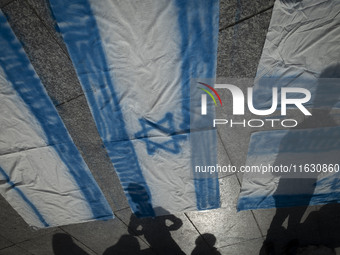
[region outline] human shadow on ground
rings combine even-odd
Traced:
[[[88,253],[86,252],[77,245],[75,244],[70,235],[61,233],[56,233],[58,234],[54,234],[52,240],[52,244],[54,255],[88,255]]]
[[[146,249],[148,250],[141,250],[141,248],[137,238],[131,235],[122,235],[116,244],[106,249],[103,255],[113,255],[117,254],[126,255],[134,254],[139,255],[155,254],[152,250]]]
[[[331,111],[336,103],[340,102],[339,93],[333,93],[333,95],[326,97],[330,90],[340,90],[333,87],[335,79],[340,78],[340,63],[326,68],[320,75],[312,106],[312,116],[308,116],[304,121],[300,123],[294,128],[290,129],[281,140],[278,155],[275,161],[274,165],[288,165],[291,163],[308,164],[314,160],[324,160],[324,156],[318,155],[317,151],[323,152],[329,150],[339,149],[339,145],[336,141],[340,141],[340,132],[336,129],[323,130],[317,128],[326,127],[336,127],[337,125],[333,118]],[[297,249],[301,244],[300,240],[304,240],[303,244],[307,245],[307,238],[310,244],[323,244],[320,241],[315,239],[315,235],[310,232],[304,232],[305,236],[301,236],[301,231],[308,228],[311,222],[307,223],[301,224],[301,220],[308,207],[311,203],[317,182],[319,173],[315,173],[296,177],[282,173],[275,174],[280,177],[273,198],[277,209],[268,231],[266,240],[259,254],[297,254]],[[303,158],[303,152],[311,152],[309,157]],[[286,219],[287,221],[287,228],[282,227]],[[340,162],[327,162],[334,164]],[[288,207],[297,205],[301,206],[292,207]]]
[[[214,246],[216,242],[216,238],[213,234],[207,233],[205,233],[198,237],[195,242],[196,246],[192,252],[191,255],[221,255],[221,254]]]
[[[161,207],[153,208],[150,202],[150,199],[144,187],[135,183],[131,183],[127,189],[132,202],[136,204],[137,211],[131,214],[128,229],[130,236],[136,236],[143,237],[146,241],[156,253],[165,254],[185,254],[171,236],[171,231],[176,231],[181,228],[183,224],[182,220],[175,216],[170,214],[170,213]],[[152,209],[154,217],[141,218],[146,214],[142,212],[150,212]],[[161,216],[155,216],[157,211],[157,215],[163,215]]]
[[[119,254],[185,254],[171,236],[171,232],[179,230],[183,225],[182,220],[159,207],[153,208],[148,194],[143,186],[136,183],[130,183],[127,189],[131,200],[130,203],[134,204],[135,212],[130,217],[128,228],[129,235],[122,236],[117,244],[107,249],[104,254],[106,255],[113,254],[115,250],[119,249],[121,250],[124,246],[131,250]],[[143,239],[150,245],[149,249],[140,250],[140,247],[137,238]],[[155,210],[158,215],[164,215],[162,216],[155,216]],[[142,218],[146,215],[150,217]]]
[[[138,210],[136,214],[131,214],[128,226],[128,234],[122,235],[116,243],[105,250],[103,255],[112,255],[116,254],[123,255],[131,255],[172,254],[178,255],[185,254],[173,238],[171,233],[179,230],[183,224],[182,220],[164,209],[160,207],[152,208],[149,197],[142,186],[134,183],[129,186],[130,196],[133,202],[139,204],[135,207]],[[55,255],[87,255],[87,253],[74,243],[71,236],[67,234],[58,234],[53,235],[53,249]],[[218,255],[220,254],[214,246],[216,239],[214,235],[208,233],[198,236],[195,242],[196,246],[192,252],[193,255],[200,254],[207,254]],[[144,218],[136,217],[144,214],[144,212],[150,212],[151,208],[162,216]],[[188,239],[188,245],[192,237],[181,232],[177,234],[180,239],[182,244]],[[142,250],[141,244],[150,245],[150,247]]]
[[[280,228],[276,229],[276,234],[275,239],[281,238],[280,242],[278,241],[267,246],[263,246],[260,254],[269,255],[284,254],[282,255],[312,254],[329,255],[336,254],[334,249],[340,247],[340,204],[328,204],[323,206],[318,210],[311,212],[304,221],[303,223],[299,223],[295,228],[295,239],[291,239],[288,230],[281,226]],[[267,250],[263,249],[267,247]]]

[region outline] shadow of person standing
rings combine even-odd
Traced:
[[[163,208],[158,207],[153,209],[158,212],[156,213],[165,216],[161,216],[146,218],[139,218],[144,213],[138,212],[131,215],[129,224],[128,229],[130,234],[136,236],[144,236],[145,239],[150,245],[153,250],[160,254],[174,254],[178,255],[185,254],[178,245],[173,239],[170,232],[175,231],[181,228],[183,224],[181,220],[175,216],[170,214]],[[137,208],[141,210],[150,210],[152,207],[148,200],[150,200],[145,189],[141,185],[133,183],[129,185],[128,190],[129,190],[129,194],[133,202],[137,204]],[[186,238],[184,235],[182,238]]]
[[[339,102],[340,89],[335,87],[340,85],[337,78],[340,78],[340,63],[327,68],[320,74],[312,106],[311,116],[306,117],[306,119],[295,127],[289,130],[282,138],[280,144],[278,153],[274,165],[278,166],[282,165],[286,166],[292,164],[305,165],[317,160],[323,161],[322,157],[318,155],[318,151],[322,152],[332,148],[334,140],[340,140],[340,132],[330,132],[317,128],[328,127],[335,127],[337,124],[330,113],[335,104]],[[276,212],[267,233],[267,237],[259,254],[282,254],[282,247],[291,240],[298,238],[298,230],[302,218],[312,199],[316,185],[317,178],[319,173],[315,172],[313,173],[303,173],[295,176],[290,173],[276,173],[275,176],[280,176],[275,192],[272,196],[275,202]],[[303,153],[307,151],[310,152],[310,157],[303,158]],[[283,222],[288,219],[287,229],[283,228]],[[273,248],[280,242],[281,247]],[[327,162],[335,164],[339,162]],[[329,92],[334,90],[334,94]]]
[[[53,251],[55,255],[88,255],[88,253],[87,253],[73,242],[72,238],[69,234],[58,233],[53,235],[52,242]]]

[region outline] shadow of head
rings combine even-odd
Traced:
[[[192,252],[191,255],[220,255],[220,254],[216,247],[214,247],[216,243],[216,237],[212,234],[208,233],[204,233],[197,238],[195,242],[196,246]]]
[[[208,233],[205,233],[203,234],[197,238],[195,242],[196,246],[200,246],[204,244],[202,243],[208,243],[209,246],[213,247],[215,245],[216,241],[216,237],[212,234]]]
[[[55,255],[88,255],[87,253],[74,243],[71,236],[66,234],[60,233],[56,233],[58,234],[53,235],[52,242],[53,250]]]

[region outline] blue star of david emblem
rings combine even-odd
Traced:
[[[151,121],[147,120],[143,118],[139,119],[140,124],[142,129],[135,134],[135,138],[143,140],[146,144],[147,151],[149,155],[153,155],[156,151],[160,149],[176,154],[180,152],[181,148],[179,142],[186,139],[186,135],[176,132],[173,119],[173,114],[167,113],[164,118],[159,121],[155,123]],[[149,136],[149,132],[152,130],[157,130],[161,131],[164,135],[164,137],[160,137],[160,140],[164,140],[164,142],[159,142],[151,141],[152,136]]]

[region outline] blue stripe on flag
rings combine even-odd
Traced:
[[[249,147],[248,156],[255,156],[278,153],[282,154],[285,153],[312,153],[327,152],[336,150],[340,150],[340,141],[334,138],[339,137],[340,131],[340,127],[330,127],[326,128],[295,129],[286,130],[266,131],[255,133],[251,136],[251,141]],[[261,147],[261,150],[257,149]]]
[[[15,190],[18,194],[28,205],[32,210],[34,213],[45,227],[48,227],[49,225],[45,220],[33,203],[32,203],[18,187],[16,187],[16,184],[11,181],[9,177],[4,170],[0,167],[0,173],[4,176],[5,180],[10,186],[11,188]]]
[[[181,0],[176,0],[176,4],[178,8],[178,21],[181,35],[182,75],[182,112],[184,121],[180,127],[184,130],[188,130],[190,123],[190,98],[187,97],[190,95],[190,79],[197,78],[207,78],[211,79],[215,78],[218,29],[218,24],[219,0],[197,0],[193,1]],[[197,209],[202,210],[218,208],[220,206],[219,202],[220,198],[218,180],[216,177],[200,178],[194,171],[195,177],[195,187],[197,203]],[[197,150],[193,145],[192,154],[201,154],[203,150]],[[193,159],[205,157],[208,155],[192,155]],[[209,165],[217,165],[214,163],[210,162]],[[201,35],[203,31],[205,36]]]
[[[261,209],[273,208],[296,207],[294,206],[316,205],[332,203],[340,203],[340,192],[331,192],[333,193],[315,194],[303,194],[285,195],[267,196],[245,197],[240,198],[238,202],[238,211],[244,210]],[[279,205],[276,201],[280,201]]]
[[[58,23],[67,22],[68,26],[59,27],[80,80],[100,135],[103,141],[111,160],[114,165],[132,210],[139,216],[154,216],[151,193],[142,173],[134,147],[127,134],[126,127],[113,84],[113,82],[108,71],[110,68],[107,62],[101,41],[99,31],[88,0],[50,0],[51,8]],[[111,99],[113,103],[102,109],[99,107],[99,103],[103,101],[110,103]],[[93,91],[97,85],[96,98]],[[109,94],[102,88],[104,87],[108,88]],[[139,196],[138,193],[140,189],[144,190]],[[151,206],[141,206],[141,204],[146,204]],[[145,208],[140,211],[141,207]]]

